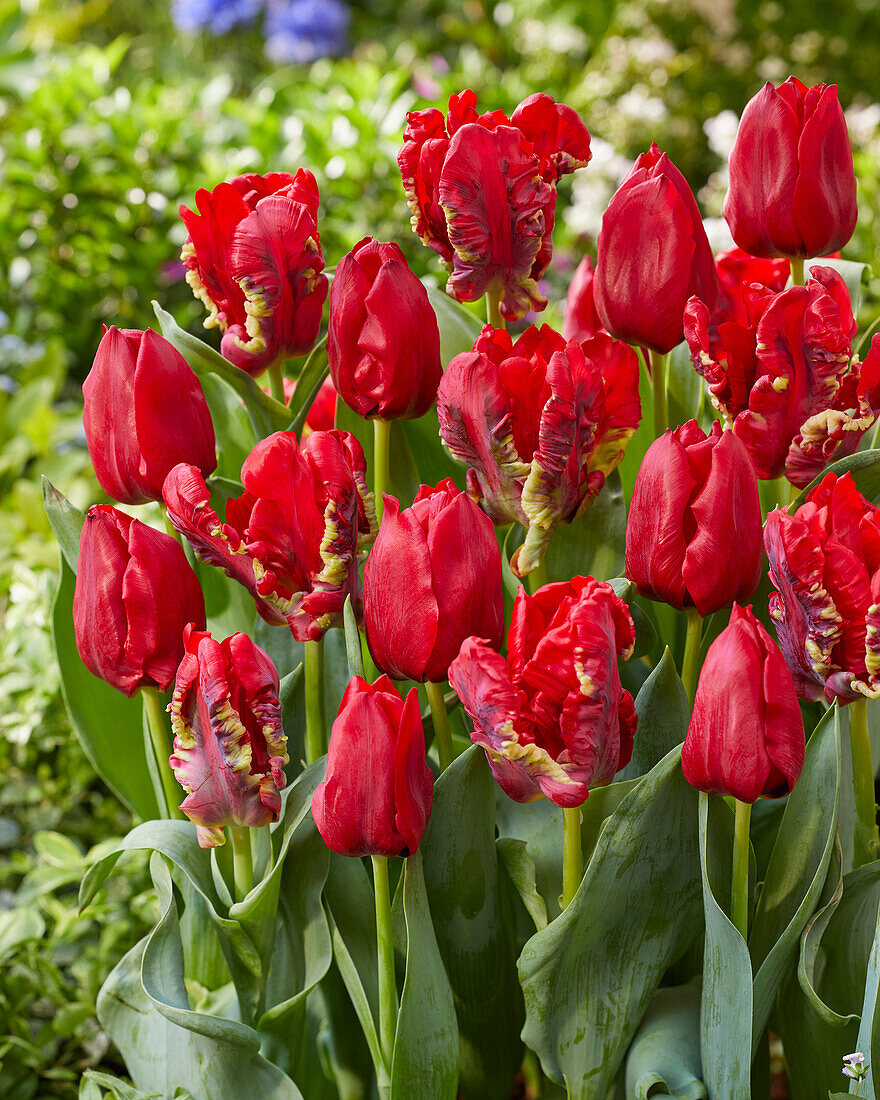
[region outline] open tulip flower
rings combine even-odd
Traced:
[[[254,377],[284,357],[303,354],[312,347],[318,331],[328,286],[317,228],[319,193],[313,174],[302,169],[296,173],[248,174],[218,185],[212,192],[200,189],[195,197],[199,215],[182,205],[179,211],[189,233],[181,254],[190,287],[210,312],[204,327],[220,329],[222,355]]]
[[[258,611],[266,621],[276,625],[288,624],[296,640],[318,640],[340,620],[347,595],[360,606],[359,556],[376,534],[372,495],[366,488],[364,454],[357,440],[348,431],[313,431],[300,446],[292,432],[276,432],[256,445],[242,467],[243,496],[227,500],[225,524],[210,506],[210,494],[198,469],[183,463],[172,470],[165,482],[164,497],[171,522],[191,543],[198,557],[225,570],[254,596]]]
[[[852,151],[836,86],[822,84],[809,88],[793,76],[777,88],[769,81],[745,108],[730,157],[730,184],[723,211],[736,244],[753,255],[763,257],[784,256],[794,258],[825,256],[843,247],[850,240],[858,217]]]
[[[224,844],[224,825],[260,827],[277,820],[281,806],[280,791],[287,785],[283,768],[289,759],[282,724],[277,670],[268,655],[246,635],[239,632],[221,642],[189,625],[184,633],[185,652],[177,673],[170,711],[175,750],[168,763],[187,794],[180,808],[196,825],[199,845],[205,849]]]
[[[608,784],[631,757],[636,720],[632,697],[621,685],[616,658],[629,658],[634,644],[634,625],[626,605],[607,583],[579,576],[570,581],[544,585],[533,596],[519,588],[507,637],[508,658],[503,657],[482,638],[468,637],[449,671],[449,680],[475,724],[471,740],[484,747],[492,772],[503,790],[517,802],[529,802],[545,796],[560,807],[578,807],[587,799],[590,787]]]
[[[715,263],[718,280],[718,298],[711,318],[710,335],[717,337],[718,325],[731,322],[748,326],[749,318],[746,292],[756,283],[766,287],[776,294],[786,288],[791,272],[791,265],[787,259],[774,258],[766,259],[753,256],[736,247],[715,256]]]
[[[715,340],[710,327],[711,311],[706,303],[693,296],[684,311],[685,333],[695,369],[707,380],[714,403],[748,451],[760,479],[776,479],[784,474],[793,485],[803,488],[829,463],[853,453],[880,410],[880,338],[875,336],[864,362],[851,357],[852,340],[857,328],[845,282],[837,272],[828,267],[813,267],[805,286],[793,286],[776,294],[766,286],[751,284],[743,289],[744,319],[720,322]]]
[[[547,326],[529,328],[515,341],[506,331],[486,325],[472,350],[452,359],[438,389],[438,411],[442,441],[455,459],[468,465],[467,490],[496,524],[520,522],[527,532],[524,544],[515,552],[511,566],[521,577],[539,567],[554,530],[560,522],[571,522],[591,504],[620,460],[641,419],[638,385],[638,359],[630,347],[601,333],[582,343],[566,340]]]
[[[806,502],[791,515],[782,508],[768,514],[764,536],[774,591],[770,598],[770,613],[776,625],[779,641],[801,698],[846,702],[880,696],[880,515],[880,511],[859,492],[851,475],[830,473],[807,495]]]
[[[459,301],[476,301],[489,291],[499,297],[501,318],[510,322],[547,305],[537,286],[551,259],[557,183],[561,176],[587,164],[590,158],[590,135],[574,111],[545,94],[532,95],[518,105],[509,119],[501,110],[478,115],[475,94],[469,90],[450,97],[447,115],[436,109],[409,112],[398,162],[412,216],[412,225],[425,244],[437,252],[450,272],[446,290]]]

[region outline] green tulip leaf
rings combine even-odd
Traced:
[[[634,1100],[648,1100],[653,1097],[670,1096],[678,1100],[704,1100],[709,1094],[701,1079],[701,1065],[699,1044],[700,988],[699,978],[684,985],[657,990],[634,1037],[626,1058],[625,1069],[626,1095]]]
[[[471,350],[483,326],[480,318],[457,302],[436,285],[433,280],[423,280],[428,296],[429,301],[436,315],[440,337],[440,350],[441,360],[444,370],[455,356],[463,352]]]
[[[568,580],[574,576],[592,576],[601,581],[621,575],[624,567],[626,512],[619,473],[615,470],[609,476],[597,497],[584,514],[569,524],[562,523],[555,530],[544,559],[550,581]]]
[[[495,783],[482,749],[472,745],[445,770],[435,785],[432,813],[421,847],[425,881],[435,935],[454,999],[461,1050],[461,1096],[474,1099],[508,1095],[523,1056],[519,1036],[524,1014],[516,970],[516,951],[512,914],[502,892],[495,841]]]
[[[708,398],[706,385],[702,377],[696,372],[691,361],[689,348],[686,342],[681,342],[669,354],[667,365],[667,386],[668,420],[669,427],[673,429],[693,419],[697,420],[704,431],[708,431],[715,417]]]
[[[640,422],[635,433],[628,443],[624,457],[618,468],[622,483],[624,497],[627,504],[631,499],[636,478],[647,450],[654,441],[653,391],[650,379],[644,366],[640,363],[639,376],[639,394],[642,414]]]
[[[647,773],[673,748],[684,741],[690,719],[690,708],[686,694],[668,645],[659,662],[649,675],[635,699],[635,707],[638,718],[631,761],[619,774],[620,779],[636,778]]]
[[[873,940],[871,947],[864,986],[864,996],[860,1017],[860,1025],[855,1050],[863,1052],[869,1065],[880,1067],[880,907],[878,907]],[[870,1068],[860,1093],[866,1100],[877,1100],[878,1091],[875,1087],[875,1072]]]
[[[407,858],[403,881],[403,906],[407,936],[406,973],[400,1002],[391,1071],[391,1100],[411,1100],[415,1097],[429,1097],[433,1100],[456,1100],[459,1071],[459,1037],[453,996],[434,933],[423,871],[421,850]]]
[[[464,489],[466,468],[451,457],[442,444],[436,403],[421,418],[398,421],[399,427],[406,439],[421,483],[433,486],[446,478],[450,478],[459,488]]]
[[[42,493],[45,512],[59,545],[61,552],[71,571],[75,576],[78,566],[78,554],[80,537],[86,516],[70,502],[47,478],[42,477]]]
[[[242,465],[260,437],[256,433],[240,395],[225,378],[213,373],[202,373],[199,378],[210,411],[217,447],[218,465],[213,478],[222,478],[234,483],[238,482]],[[244,490],[238,488],[237,496]]]
[[[496,846],[509,877],[538,931],[546,927],[548,923],[547,906],[537,887],[537,871],[536,866],[525,841],[508,837],[499,837],[496,841]]]
[[[327,337],[325,335],[314,347],[303,364],[287,411],[292,420],[286,429],[293,432],[299,437],[302,433],[308,415],[315,400],[329,373],[327,346]]]
[[[832,855],[824,888],[816,911],[805,927],[801,937],[798,970],[798,980],[802,992],[815,1012],[824,1022],[833,1027],[843,1027],[859,1017],[856,1013],[838,1014],[824,1002],[817,991],[818,976],[817,969],[823,937],[830,921],[842,899],[844,882],[841,845],[838,836]]]
[[[525,1043],[539,1055],[545,1073],[559,1084],[566,1082],[571,1098],[604,1097],[617,1074],[626,1051],[665,971],[699,934],[700,912],[696,825],[696,793],[684,781],[680,768],[680,751],[676,748],[640,781],[622,785],[628,791],[614,812],[604,822],[580,887],[568,909],[526,943],[518,963],[526,1004]]]

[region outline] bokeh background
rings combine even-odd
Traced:
[[[84,1069],[124,1070],[94,1016],[94,1001],[103,976],[156,918],[145,864],[132,855],[127,876],[115,876],[103,901],[79,915],[75,893],[90,851],[113,846],[132,821],[95,776],[65,721],[49,630],[57,553],[42,510],[39,478],[43,472],[81,508],[102,499],[89,468],[81,426],[81,386],[105,324],[143,328],[153,323],[152,298],[200,333],[202,313],[182,278],[180,203],[192,204],[196,190],[245,171],[312,169],[321,189],[320,241],[329,267],[365,235],[398,242],[418,274],[443,281],[432,254],[413,236],[395,159],[407,110],[440,104],[466,86],[476,90],[482,108],[508,111],[527,95],[542,90],[578,109],[593,135],[593,162],[561,184],[546,319],[558,325],[569,279],[582,255],[592,253],[604,205],[636,156],[655,140],[689,178],[717,249],[730,243],[720,214],[726,183],[726,161],[740,111],[763,82],[796,74],[807,83],[837,83],[856,152],[861,218],[845,257],[880,266],[880,0],[467,0],[0,0],[0,777],[0,1091],[6,1100],[77,1097]],[[880,280],[870,279],[863,321],[880,311]],[[101,1097],[100,1086],[90,1082],[82,1096]]]

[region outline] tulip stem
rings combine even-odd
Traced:
[[[398,1009],[398,1005],[395,972],[393,932],[387,857],[379,855],[372,855],[375,901],[379,990],[379,1032],[381,1049],[389,1081],[392,1065]]]
[[[500,311],[500,304],[502,293],[501,286],[497,287],[493,284],[487,291],[486,295],[487,313],[488,324],[495,328],[502,329],[506,329],[505,323]]]
[[[655,438],[661,437],[668,428],[667,385],[667,357],[653,350],[649,350],[649,356],[653,393],[654,427]]]
[[[240,902],[245,899],[253,887],[253,866],[250,831],[249,827],[245,826],[229,825],[229,832],[233,853],[233,871],[235,899]]]
[[[876,859],[878,843],[877,809],[875,797],[874,774],[867,711],[867,699],[859,699],[850,704],[849,715],[854,790],[856,809],[856,821],[854,833],[854,866],[859,867]]]
[[[183,798],[183,793],[175,778],[169,763],[172,747],[170,735],[170,724],[157,688],[144,687],[142,691],[142,701],[147,725],[154,753],[157,771],[161,782],[164,799],[157,799],[161,805],[164,800],[167,817],[185,820],[185,815],[178,807]]]
[[[304,682],[306,727],[305,732],[305,749],[306,761],[309,765],[325,753],[325,721],[323,679],[323,639],[304,641]]]
[[[437,746],[441,770],[445,770],[455,759],[455,755],[447,712],[442,689],[439,683],[435,683],[428,681],[425,686],[433,723],[435,739]]]
[[[283,365],[280,361],[271,365],[268,369],[270,392],[271,396],[277,401],[284,405],[287,404],[284,391],[284,380]]]
[[[374,501],[376,513],[377,523],[381,524],[384,509],[383,494],[388,490],[390,450],[391,421],[377,418],[373,420],[374,444]]]
[[[795,258],[790,260],[791,268],[791,273],[792,285],[804,285],[804,258]]]
[[[748,937],[749,866],[750,826],[751,804],[736,799],[731,892],[731,920],[746,942]]]
[[[700,647],[702,635],[703,621],[702,617],[695,607],[688,607],[686,611],[687,617],[687,629],[684,654],[682,666],[682,682],[686,691],[689,702],[693,705],[698,676]]]
[[[583,875],[583,864],[581,830],[581,807],[563,808],[563,888],[560,908],[565,909],[573,899],[580,885]]]

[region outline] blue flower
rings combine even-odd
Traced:
[[[302,63],[342,53],[347,49],[347,34],[351,13],[343,0],[269,0],[265,24],[266,52],[269,57],[278,62]]]
[[[206,28],[212,33],[218,35],[227,33],[238,24],[250,22],[258,15],[264,4],[264,0],[173,0],[172,12],[175,25],[181,30],[192,33]]]

